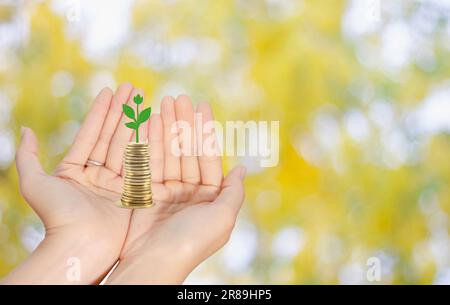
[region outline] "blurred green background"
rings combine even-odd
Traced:
[[[246,203],[229,244],[197,269],[188,279],[187,283],[357,283],[450,283],[450,238],[449,233],[450,187],[450,2],[434,0],[363,0],[345,1],[313,0],[109,1],[105,0],[11,1],[0,0],[0,278],[20,263],[43,237],[44,231],[40,222],[19,194],[14,159],[20,125],[31,127],[39,135],[41,162],[50,173],[70,144],[95,94],[105,85],[115,89],[120,82],[128,81],[146,90],[146,100],[159,113],[159,101],[165,95],[189,94],[195,102],[211,101],[217,120],[247,120],[280,121],[280,161],[277,167],[261,168],[255,158],[226,158],[226,169],[236,162],[243,162],[249,169]],[[372,257],[380,259],[381,282],[369,282],[367,260]]]

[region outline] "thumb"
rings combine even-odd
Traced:
[[[22,193],[25,197],[29,190],[31,188],[36,177],[40,176],[45,174],[40,163],[37,155],[38,149],[38,142],[36,137],[33,131],[29,128],[21,127],[21,141],[16,153],[16,166],[18,171],[20,184],[20,188]]]
[[[221,191],[215,202],[219,206],[227,206],[227,208],[231,209],[236,216],[241,207],[244,200],[245,194],[244,184],[243,184],[245,177],[246,173],[246,169],[243,165],[238,165],[230,172],[224,180]]]

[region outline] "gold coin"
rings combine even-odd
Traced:
[[[138,181],[151,179],[151,174],[149,173],[145,174],[136,174],[132,175],[132,174],[126,175],[122,178],[129,180],[136,180]]]
[[[150,171],[150,166],[146,164],[125,164],[124,168],[125,168],[126,171],[127,169],[131,171],[132,170],[145,170]]]
[[[129,192],[124,192],[123,195],[123,197],[135,198],[142,199],[148,198],[152,196],[152,193],[150,192],[133,193]]]
[[[131,167],[133,168],[125,168],[125,175],[132,174],[136,172],[137,173],[143,173],[145,172],[150,174],[150,170],[149,169],[136,167]]]
[[[138,176],[147,175],[151,175],[150,171],[146,169],[132,169],[134,170],[129,169],[128,172],[126,169],[125,174],[125,176]]]
[[[140,154],[144,155],[148,155],[149,150],[147,149],[126,149],[125,152],[128,153],[125,157],[128,157],[136,155],[140,155]]]
[[[127,205],[133,206],[134,205],[145,205],[143,204],[147,205],[152,204],[153,201],[152,200],[144,201],[136,201],[120,200]]]
[[[125,166],[125,171],[129,170],[127,171],[130,173],[132,173],[136,171],[143,172],[150,172],[150,168],[147,166]],[[127,173],[126,171],[125,173]]]
[[[146,176],[151,177],[151,173],[149,172],[137,172],[135,173],[133,172],[129,172],[125,174],[124,178],[128,178],[139,177],[141,178]]]
[[[142,189],[125,189],[123,193],[124,194],[132,195],[134,196],[136,194],[142,195],[143,194],[150,194],[152,193],[150,189],[148,188],[144,188]]]
[[[126,192],[125,192],[122,197],[127,198],[139,199],[142,200],[147,199],[152,197],[152,193],[150,192],[138,193],[134,194]]]
[[[152,196],[150,196],[139,198],[134,197],[122,196],[121,200],[131,202],[138,202],[136,203],[143,202],[147,202],[152,200]]]
[[[134,188],[138,189],[139,188],[149,187],[149,189],[151,185],[151,181],[145,181],[145,183],[142,183],[134,181],[130,181],[130,183],[124,183],[124,188],[132,189]]]
[[[122,194],[126,197],[135,198],[145,198],[150,196],[150,197],[152,196],[152,192],[150,191],[143,191],[141,192],[125,192]]]
[[[137,174],[146,173],[150,174],[150,170],[149,169],[145,169],[144,167],[144,169],[136,167],[134,168],[125,168],[125,175],[133,174],[135,173]]]
[[[151,195],[152,193],[150,189],[144,189],[140,190],[132,189],[125,189],[122,193],[128,196],[133,197],[145,195]]]
[[[123,159],[125,160],[144,159],[146,159],[150,157],[148,153],[142,154],[137,154],[133,153],[132,152],[133,156],[127,156]],[[130,152],[129,154],[131,154]]]
[[[125,148],[132,150],[144,149],[148,149],[148,145],[127,145],[127,147]]]
[[[145,150],[128,150],[124,151],[128,154],[124,157],[129,157],[142,156],[140,155],[144,156],[149,155],[149,153],[147,149],[143,149]]]
[[[148,155],[148,151],[147,149],[137,150],[131,150],[127,149],[126,151],[125,149],[126,154],[125,157],[131,157],[135,155],[140,155],[140,154],[144,155]]]
[[[152,200],[152,195],[146,195],[142,197],[135,197],[129,196],[124,194],[121,198],[123,200],[130,201],[134,201],[139,202]]]
[[[143,186],[150,186],[152,182],[152,181],[147,179],[145,180],[125,180],[124,183],[124,187],[128,187]]]
[[[133,200],[144,201],[148,200],[152,198],[152,194],[143,194],[139,197],[135,196],[132,196],[125,194],[122,197],[122,198],[130,200]]]
[[[152,177],[151,176],[150,174],[145,174],[147,175],[131,175],[133,176],[127,175],[122,178],[126,181],[134,181],[138,182],[143,181],[150,181]]]
[[[142,205],[148,206],[152,204],[154,202],[152,201],[138,202],[134,202],[123,200],[121,200],[122,204],[126,205],[127,206],[133,207],[134,206],[144,206]]]
[[[124,187],[124,192],[129,193],[138,193],[151,192],[151,190],[150,185],[143,185],[142,187],[138,186],[130,186]]]
[[[125,174],[133,173],[134,171],[138,171],[142,172],[147,171],[145,172],[150,172],[150,169],[145,167],[131,166],[133,167],[125,167]]]
[[[140,150],[127,150],[124,152],[129,153],[124,157],[131,157],[141,155],[149,155],[149,151],[147,149],[144,149]]]
[[[141,176],[127,177],[128,176],[124,177],[124,181],[132,184],[133,182],[140,183],[147,182],[151,182],[151,176]]]
[[[142,181],[151,180],[151,178],[152,178],[150,174],[145,174],[147,175],[135,175],[129,176],[131,175],[126,175],[124,178],[124,180],[129,181]]]
[[[135,164],[131,165],[125,165],[124,167],[126,171],[128,169],[130,172],[134,170],[138,170],[145,171],[143,170],[150,171],[150,169],[149,165],[142,165],[138,164]]]
[[[144,163],[150,160],[150,158],[146,157],[142,157],[144,158],[128,158],[124,160],[125,165],[127,163],[135,163],[146,164]]]
[[[133,172],[131,173],[127,173],[125,176],[125,177],[133,179],[145,179],[146,177],[151,178],[151,174],[148,172]]]
[[[143,153],[127,152],[125,153],[129,155],[126,155],[124,159],[124,160],[133,159],[141,159],[148,158],[151,156],[147,153],[149,152]]]
[[[148,200],[152,198],[152,194],[150,193],[146,193],[148,194],[139,194],[139,196],[133,196],[129,194],[124,194],[123,193],[122,198],[130,200]]]
[[[127,145],[127,147],[125,148],[130,149],[148,149],[148,145]]]
[[[151,176],[150,161],[149,148],[147,143],[129,143],[126,148],[123,160],[123,164],[125,172],[122,196],[121,197],[121,202],[123,206],[134,208],[135,207],[145,207],[153,205],[151,186],[152,182]]]
[[[145,188],[151,189],[151,183],[140,183],[142,184],[137,183],[133,182],[135,183],[128,183],[125,187],[125,184],[123,188],[124,190],[137,191],[141,191],[143,189],[147,189]]]
[[[135,169],[132,170],[130,169],[127,170],[129,171],[125,170],[125,177],[137,176],[148,175],[150,176],[151,174],[149,170]]]
[[[143,160],[125,160],[124,164],[136,165],[145,166],[145,165],[150,164],[150,159],[147,159]]]
[[[125,198],[129,198],[138,199],[142,200],[147,199],[152,197],[152,193],[150,192],[134,193],[125,192],[122,197]]]
[[[147,183],[147,182],[145,183],[140,183],[142,184],[136,183],[130,183],[123,187],[124,190],[136,191],[140,191],[140,190],[148,188],[149,190],[151,187],[151,183]]]
[[[140,176],[136,176],[134,177],[124,177],[124,182],[131,184],[137,184],[148,183],[146,182],[151,183],[151,181],[152,181],[150,176],[141,178],[140,179],[136,178]]]
[[[128,206],[136,206],[147,205],[147,206],[152,204],[153,202],[152,200],[140,202],[135,202],[131,201],[121,200],[123,204],[124,204]]]
[[[151,192],[151,185],[144,185],[140,186],[132,185],[134,186],[130,186],[124,187],[124,193],[138,193]]]
[[[121,198],[122,201],[133,203],[139,203],[148,202],[152,201],[152,198],[150,197],[146,199],[140,199],[132,198],[128,198],[124,196],[124,197]]]

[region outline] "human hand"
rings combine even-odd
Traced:
[[[68,257],[78,258],[82,267],[81,278],[74,283],[98,283],[117,260],[119,253],[121,262],[110,278],[111,283],[123,283],[182,282],[195,266],[222,246],[228,238],[243,200],[243,186],[244,168],[235,168],[222,184],[221,159],[217,156],[196,156],[194,146],[189,147],[194,153],[176,157],[170,149],[171,142],[179,137],[169,131],[174,121],[186,121],[192,129],[194,125],[194,112],[191,101],[183,95],[175,101],[167,97],[162,104],[162,116],[154,115],[141,132],[141,140],[149,139],[151,150],[151,163],[153,174],[153,189],[155,208],[134,211],[130,222],[131,211],[116,207],[122,188],[122,162],[124,149],[134,133],[123,125],[125,119],[121,114],[121,105],[126,99],[130,103],[133,96],[141,92],[124,83],[113,97],[110,89],[104,89],[96,99],[70,150],[53,175],[46,175],[39,163],[37,155],[37,140],[31,130],[25,128],[22,133],[22,141],[17,153],[17,163],[22,194],[43,221],[46,229],[46,238],[27,260],[3,281],[7,283],[69,283],[66,274]],[[212,120],[210,105],[204,103],[197,106],[197,112],[203,115],[203,125]],[[105,164],[103,166],[86,166],[89,159]],[[145,272],[149,267],[153,272],[151,277]],[[192,142],[180,143],[183,148]],[[194,144],[195,134],[190,138]],[[173,268],[165,268],[169,263]],[[203,138],[209,135],[200,133]],[[47,277],[41,277],[44,271]]]
[[[169,96],[163,99],[161,107],[161,115],[155,114],[150,118],[148,135],[152,173],[152,187],[154,208],[133,210],[127,237],[117,267],[108,279],[108,283],[181,283],[197,265],[224,245],[229,238],[244,197],[244,189],[243,182],[246,168],[236,166],[223,181],[221,158],[206,151],[197,157],[197,140],[215,137],[214,133],[210,134],[203,127],[213,119],[210,106],[206,103],[200,103],[195,111],[189,98],[185,96],[180,96],[175,100]],[[188,141],[176,132],[171,131],[172,125],[186,121],[192,132]],[[172,149],[172,143],[179,143],[182,155],[178,158]],[[203,123],[200,127],[194,123],[195,112],[201,115]],[[211,147],[213,152],[217,151],[217,144],[215,140]]]
[[[129,84],[122,84],[114,95],[110,89],[104,88],[96,98],[69,151],[57,168],[53,175],[47,175],[40,165],[37,154],[38,148],[37,139],[31,129],[22,128],[21,143],[16,156],[21,192],[26,200],[44,223],[46,234],[44,240],[28,259],[4,280],[8,283],[67,283],[67,260],[72,257],[79,260],[81,278],[74,283],[94,283],[100,281],[116,262],[126,237],[131,211],[119,208],[114,204],[119,200],[122,186],[121,168],[124,148],[132,137],[132,131],[124,126],[125,119],[122,115],[122,104],[126,102],[131,103],[133,96],[143,93]],[[88,160],[94,160],[103,164],[103,166],[88,165]],[[39,270],[45,271],[45,278]]]

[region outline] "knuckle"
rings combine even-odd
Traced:
[[[196,191],[196,187],[194,183],[183,183],[182,189],[183,197],[184,198],[188,198],[186,199],[192,198]]]
[[[185,182],[189,184],[193,184],[196,185],[200,183],[200,177],[198,176],[192,175],[186,176],[188,175],[184,175],[182,179],[184,183]]]
[[[220,193],[220,188],[215,186],[210,188],[209,193],[212,199],[214,199],[218,197]]]

